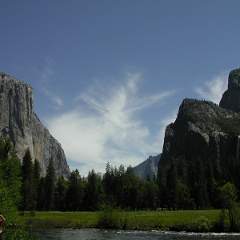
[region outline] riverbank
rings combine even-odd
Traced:
[[[186,231],[203,232],[218,231],[220,216],[220,210],[188,210],[184,211],[126,211],[92,212],[44,212],[26,213],[20,216],[20,221],[25,224],[35,229],[50,228],[109,228],[133,230],[163,230]],[[220,228],[219,231],[223,231]]]

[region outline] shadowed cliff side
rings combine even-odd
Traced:
[[[181,184],[187,190],[197,207],[205,207],[212,206],[216,204],[213,191],[215,191],[218,184],[228,181],[233,182],[238,189],[240,189],[240,177],[239,173],[240,165],[239,152],[240,118],[240,114],[236,112],[240,109],[240,80],[240,68],[231,72],[229,78],[229,88],[224,94],[220,103],[221,107],[211,102],[191,99],[184,99],[179,109],[178,116],[174,123],[169,124],[166,129],[162,156],[159,165],[158,177],[161,188],[164,191],[169,185],[170,177],[174,175],[176,182]],[[226,92],[229,98],[226,101]],[[162,199],[163,202],[167,202],[167,199]]]

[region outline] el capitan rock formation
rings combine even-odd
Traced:
[[[22,159],[22,158],[28,148],[31,153],[32,159],[36,159],[39,161],[41,169],[41,174],[45,175],[50,159],[52,159],[57,176],[68,176],[70,171],[66,161],[66,158],[63,150],[57,141],[42,124],[33,109],[33,98],[31,86],[21,81],[17,80],[13,77],[4,73],[0,73],[0,131],[2,135],[7,135],[10,139],[19,158]]]

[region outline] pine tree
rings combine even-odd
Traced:
[[[77,210],[81,210],[83,207],[84,188],[83,183],[78,170],[76,170],[71,173],[69,181],[69,186],[66,195],[66,205],[68,210],[77,211]]]
[[[84,200],[86,209],[91,210],[98,210],[100,207],[102,203],[102,197],[103,193],[101,180],[100,176],[95,173],[93,169],[88,175],[87,181],[85,194],[85,198]]]
[[[197,159],[196,167],[197,171],[195,175],[195,184],[196,182],[195,189],[195,194],[197,207],[200,208],[208,207],[209,205],[208,195],[207,188],[207,184],[205,171],[204,166],[201,160],[202,159]]]
[[[167,172],[167,182],[166,186],[167,188],[167,192],[168,208],[171,209],[176,209],[177,191],[177,175],[175,166],[172,164],[170,168]]]
[[[52,159],[51,159],[48,166],[46,175],[45,180],[45,209],[48,210],[53,210],[54,208],[54,202],[55,184],[55,180],[56,182],[55,175],[55,171]]]
[[[35,159],[33,167],[33,209],[36,210],[37,208],[39,196],[39,192],[40,176],[40,166],[38,160]]]
[[[45,183],[45,177],[41,177],[39,183],[38,201],[37,202],[37,210],[47,210],[45,209],[46,203],[45,203],[46,201],[46,197],[45,199],[46,194]]]
[[[34,206],[34,193],[33,174],[33,168],[31,156],[29,149],[28,149],[25,154],[23,158],[22,169],[22,179],[23,177],[22,192],[23,197],[22,208],[24,210],[33,210]]]
[[[60,178],[59,176],[57,183],[56,182],[55,195],[55,199],[54,197],[55,203],[55,209],[57,210],[64,211],[66,208],[67,204],[66,200],[67,201],[66,197],[67,193],[68,182],[61,176]],[[67,208],[67,210],[70,210],[70,208]]]
[[[9,140],[4,139],[0,136],[0,213],[7,217],[9,222],[13,221],[15,220],[16,208],[19,206],[21,198],[21,180],[22,182],[20,161],[16,155],[13,151],[12,146]]]
[[[105,199],[106,203],[110,205],[114,204],[115,200],[114,199],[113,192],[114,186],[114,172],[109,162],[107,162],[104,176],[103,177],[103,187],[105,195]]]

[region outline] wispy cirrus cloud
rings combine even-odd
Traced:
[[[227,88],[227,74],[223,73],[225,74],[220,74],[216,76],[208,81],[204,82],[203,86],[202,86],[195,88],[195,91],[201,98],[212,101],[218,104],[221,98],[223,93]]]
[[[127,74],[126,78],[117,86],[110,86],[106,89],[100,89],[95,86],[88,89],[84,94],[80,94],[77,98],[76,106],[72,109],[47,119],[48,127],[52,133],[61,143],[65,151],[68,158],[76,163],[81,163],[80,172],[85,174],[93,168],[103,172],[106,162],[110,161],[115,165],[123,164],[128,165],[134,165],[147,157],[149,153],[160,153],[163,139],[160,139],[159,133],[151,134],[149,127],[137,113],[155,104],[161,104],[176,92],[172,91],[165,91],[148,96],[142,96],[139,92],[139,86],[143,76],[139,73]]]
[[[42,90],[46,96],[50,99],[53,104],[53,107],[56,109],[58,109],[64,106],[64,103],[61,97],[59,96],[58,96],[49,90],[48,88],[44,87],[43,86]]]
[[[51,58],[47,57],[44,62],[43,68],[42,68],[40,76],[41,88],[42,92],[50,99],[55,109],[60,109],[62,106],[63,108],[64,103],[63,99],[51,90],[48,85],[52,80],[53,79],[55,74],[54,69],[54,62]]]

